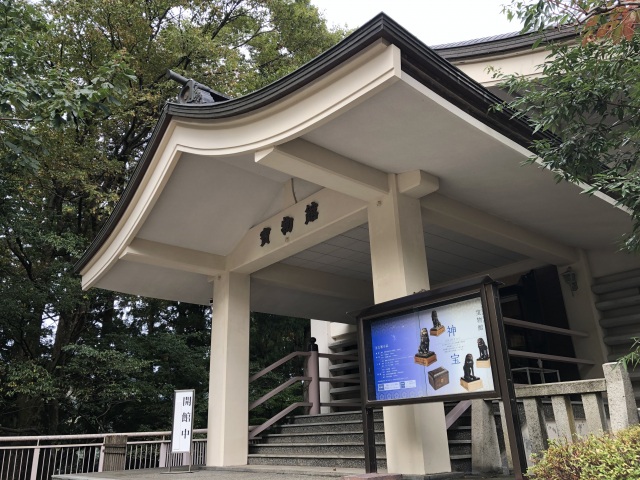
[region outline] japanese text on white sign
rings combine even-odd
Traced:
[[[172,438],[172,444],[171,453],[189,453],[191,449],[192,433],[194,405],[195,394],[194,390],[179,390],[175,392],[173,425]]]

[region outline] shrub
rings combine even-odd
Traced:
[[[528,471],[529,480],[640,480],[640,426],[636,425],[616,434],[592,435],[570,444],[558,442],[550,442],[550,447],[536,462]]]

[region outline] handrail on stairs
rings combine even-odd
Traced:
[[[447,431],[472,405],[472,400],[464,400],[459,402],[446,414],[445,419],[446,427]]]
[[[249,383],[250,383],[258,379],[282,365],[292,359],[300,356],[307,357],[311,355],[311,351],[305,352],[301,352],[297,351],[291,353],[277,361],[260,371],[253,375],[249,377]]]
[[[319,353],[315,338],[311,337],[308,352],[297,351],[289,354],[248,378],[250,383],[262,377],[290,360],[299,357],[308,357],[307,366],[307,375],[292,377],[258,399],[249,404],[249,410],[252,410],[298,382],[308,382],[308,401],[295,402],[290,405],[259,426],[250,428],[249,438],[252,439],[297,408],[303,406],[310,407],[309,415],[319,414],[321,405],[319,381],[331,381],[331,378],[321,378],[319,372],[319,358],[325,358],[335,360],[358,360],[357,355],[347,354],[341,354]],[[471,400],[466,400],[457,403],[455,407],[447,413],[445,418],[446,428],[449,429],[471,406]],[[360,383],[359,380],[354,379],[352,383]],[[355,406],[352,402],[344,405]]]
[[[309,414],[314,415],[320,413],[320,391],[319,384],[320,380],[319,367],[319,358],[318,347],[316,344],[316,338],[310,338],[309,351],[305,352],[293,352],[253,375],[248,379],[250,383],[262,377],[290,360],[299,357],[308,357],[307,366],[307,375],[293,377],[270,391],[258,399],[250,403],[249,410],[253,409],[285,390],[289,387],[299,382],[307,381],[309,385],[307,395],[309,401],[295,402],[287,407],[259,426],[250,429],[249,435],[249,439],[253,439],[263,431],[271,426],[276,422],[297,408],[303,406],[310,407]]]
[[[258,436],[262,432],[271,426],[297,408],[301,406],[309,406],[313,405],[309,402],[295,402],[287,407],[277,414],[270,419],[265,422],[261,425],[253,429],[249,433],[249,439],[251,440]]]
[[[298,382],[308,382],[307,401],[295,402],[259,426],[250,428],[249,438],[252,439],[296,408],[301,406],[310,407],[309,414],[315,415],[320,413],[320,391],[319,382],[328,381],[332,379],[320,378],[319,363],[319,357],[334,360],[357,361],[359,356],[353,354],[319,353],[316,339],[311,337],[308,351],[304,352],[298,351],[289,354],[249,377],[250,383],[264,376],[292,359],[300,357],[308,357],[306,369],[306,376],[299,376],[293,377],[249,404],[249,410],[252,410]],[[360,383],[356,380],[347,383]]]

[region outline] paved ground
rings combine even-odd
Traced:
[[[361,474],[365,471],[358,469],[343,469],[295,467],[251,466],[249,467],[233,467],[221,469],[194,470],[191,474],[179,469],[169,473],[167,469],[152,469],[129,471],[66,475],[53,476],[53,480],[309,480],[316,478],[323,480],[328,480],[332,478],[341,478],[347,475]],[[403,477],[411,480],[419,478],[423,480],[467,479],[480,480],[513,480],[513,477],[505,476],[491,477],[448,475],[430,475],[422,477]]]

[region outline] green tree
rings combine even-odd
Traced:
[[[504,85],[516,98],[507,104],[519,114],[528,118],[535,129],[556,134],[556,140],[536,140],[532,146],[543,165],[555,171],[560,179],[584,182],[618,200],[619,204],[631,209],[634,227],[623,243],[628,250],[637,251],[640,247],[640,176],[637,169],[640,157],[640,37],[637,27],[640,21],[640,11],[638,2],[611,0],[513,0],[505,9],[509,18],[519,18],[523,23],[525,31],[538,31],[541,40],[535,46],[545,42],[545,33],[550,28],[571,28],[576,30],[575,42],[548,45],[549,55],[541,67],[541,77],[533,79],[515,75],[504,78]]]
[[[208,363],[207,312],[201,307],[134,298],[97,290],[83,292],[71,268],[108,217],[144,149],[163,104],[177,93],[176,85],[164,77],[168,67],[234,97],[267,84],[336,43],[344,33],[329,31],[310,0],[81,0],[0,0],[0,81],[0,285],[0,433],[62,433],[66,431],[151,428],[154,409],[171,407],[170,391],[189,382],[205,393]],[[188,369],[190,361],[194,368],[181,377],[176,368]],[[80,375],[87,362],[96,370]],[[148,414],[134,414],[142,405]]]
[[[256,373],[294,351],[307,351],[310,337],[310,321],[302,319],[253,312],[251,316],[250,333],[250,375]],[[306,357],[298,357],[277,368],[263,377],[250,384],[249,396],[251,401],[256,400],[291,378],[305,375]],[[295,384],[250,412],[250,425],[260,425],[293,403],[304,399],[306,385],[301,382]]]

